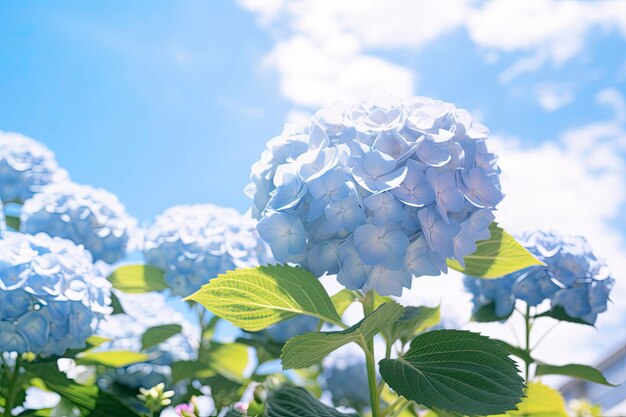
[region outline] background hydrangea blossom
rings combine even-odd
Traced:
[[[0,242],[0,351],[21,353],[28,352],[45,355],[60,355],[70,348],[81,348],[85,346],[86,339],[93,334],[99,320],[110,313],[110,284],[93,265],[91,256],[84,248],[64,239],[51,237],[45,234],[30,235],[8,232]]]
[[[68,182],[47,186],[23,204],[20,217],[21,223],[20,228],[22,232],[32,234],[41,232],[71,240],[76,243],[84,245],[92,254],[95,261],[103,261],[109,263],[113,263],[123,258],[126,254],[130,235],[136,225],[136,221],[128,215],[125,208],[114,194],[102,189]]]
[[[413,276],[436,275],[447,271],[446,258],[454,258],[463,264],[463,256],[476,251],[475,241],[489,238],[488,226],[494,219],[492,212],[502,198],[496,156],[486,149],[487,128],[471,120],[468,112],[451,104],[423,97],[414,97],[406,100],[390,99],[354,104],[338,104],[317,112],[306,126],[286,125],[281,135],[269,141],[260,161],[254,163],[246,193],[253,201],[253,214],[259,218],[258,230],[261,236],[270,246],[277,261],[301,264],[317,275],[336,274],[339,282],[349,289],[376,290],[382,295],[400,295],[404,287],[410,287]]]
[[[58,167],[54,154],[42,144],[21,134],[0,131],[0,200],[7,202],[24,202],[45,185],[67,181],[68,177],[66,171]]]
[[[144,253],[147,263],[165,270],[165,280],[172,289],[173,294],[187,296],[193,293],[217,275],[236,268],[254,267],[265,264],[271,259],[268,249],[255,230],[255,220],[232,209],[209,204],[176,206],[168,209],[156,219],[146,232],[144,246]]]
[[[5,218],[4,207],[2,203],[2,201],[0,201],[0,239],[2,238],[6,230],[6,225]]]
[[[284,343],[291,338],[305,333],[317,331],[316,330],[320,320],[312,316],[300,315],[299,316],[289,319],[283,321],[270,327],[266,330],[269,337],[274,341],[280,343]]]
[[[127,350],[138,352],[142,350],[141,336],[151,327],[167,324],[178,324],[182,326],[182,332],[147,350],[152,360],[145,363],[139,363],[114,370],[115,374],[106,376],[124,385],[134,388],[142,387],[147,388],[163,383],[169,384],[171,373],[170,365],[177,361],[185,361],[194,359],[198,345],[199,336],[193,324],[188,321],[183,313],[174,309],[168,304],[165,295],[158,293],[149,293],[128,295],[120,292],[115,292],[126,314],[114,314],[99,323],[98,334],[112,340],[100,347],[105,350]]]
[[[566,236],[553,231],[548,232],[536,231],[522,236],[518,241],[547,266],[534,266],[494,280],[486,280],[469,277],[464,278],[465,287],[473,294],[474,311],[493,302],[496,315],[500,317],[507,317],[513,310],[516,299],[523,300],[531,306],[537,306],[548,298],[552,307],[562,307],[568,316],[579,319],[591,324],[595,323],[598,314],[606,311],[610,293],[614,281],[606,264],[595,256],[585,238],[578,236]]]
[[[341,351],[335,352],[325,359],[324,364],[324,370],[322,374],[322,385],[323,389],[329,391],[332,397],[333,404],[336,406],[348,407],[360,410],[369,407],[369,394],[367,380],[368,382],[365,362],[360,352],[356,352],[350,349],[344,349]]]

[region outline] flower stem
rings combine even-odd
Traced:
[[[376,368],[374,352],[374,340],[372,338],[366,341],[366,361],[368,380],[368,385],[370,397],[371,409],[371,413],[372,417],[381,417],[380,404],[380,399],[378,391],[376,373]],[[366,295],[363,301],[363,307],[364,315],[366,316],[372,313],[374,309],[374,295],[372,291],[369,291]]]
[[[525,326],[525,352],[530,355],[531,351],[530,340],[530,333],[532,325],[531,320],[530,307],[528,304],[526,307],[526,313],[524,314]],[[526,360],[525,365],[525,377],[526,381],[529,381],[530,375],[530,362]]]
[[[17,393],[19,386],[20,373],[21,367],[21,355],[18,354],[14,365],[14,369],[13,374],[11,378],[8,395],[6,399],[5,409],[4,414],[5,417],[11,417],[11,412],[15,405],[15,401]]]

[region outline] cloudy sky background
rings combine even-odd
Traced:
[[[0,31],[0,130],[20,132],[48,144],[75,181],[103,187],[117,194],[132,214],[144,222],[173,204],[210,202],[246,210],[249,203],[241,191],[246,183],[250,165],[258,158],[266,140],[279,133],[285,120],[297,121],[335,100],[364,98],[374,94],[425,95],[449,101],[467,109],[491,129],[490,147],[499,153],[506,196],[497,213],[497,220],[512,234],[543,227],[586,236],[599,256],[606,258],[617,279],[609,312],[600,317],[597,330],[569,324],[560,325],[540,346],[537,357],[557,364],[572,361],[593,363],[626,342],[626,106],[626,2],[471,1],[359,0],[242,0],[238,2],[144,1],[100,4],[66,1],[44,4],[28,1],[3,4]],[[464,323],[469,313],[469,297],[462,291],[458,275],[419,279],[402,300],[412,304],[440,302],[449,319]],[[510,327],[498,325],[470,326],[514,341]]]

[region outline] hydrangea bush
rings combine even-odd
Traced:
[[[35,193],[40,191],[45,185],[63,182],[68,180],[67,172],[59,167],[53,153],[42,144],[20,134],[0,131],[0,200],[7,202],[22,202],[28,199]]]
[[[571,318],[578,319],[590,324],[594,324],[599,313],[606,312],[610,294],[614,281],[606,264],[595,256],[585,238],[581,236],[567,236],[554,231],[547,232],[536,231],[521,236],[519,242],[546,265],[544,266],[533,266],[510,274],[496,280],[483,280],[467,276],[463,279],[466,287],[472,294],[475,314],[482,308],[492,306],[496,316],[506,318],[512,314],[517,299],[524,301],[528,306],[537,307],[545,300],[549,300],[552,309],[559,307]]]
[[[487,128],[473,121],[468,112],[451,104],[422,97],[414,97],[406,100],[392,99],[361,103],[340,104],[318,111],[308,125],[286,126],[281,135],[269,141],[260,161],[254,164],[246,193],[254,200],[253,213],[260,219],[258,229],[261,236],[270,246],[277,261],[296,263],[311,270],[315,275],[336,274],[339,282],[349,289],[367,291],[373,289],[383,295],[400,295],[403,288],[410,288],[413,276],[436,275],[447,271],[446,258],[456,259],[463,265],[464,257],[476,251],[476,241],[490,238],[488,228],[494,218],[492,212],[503,197],[500,187],[497,157],[486,148]]]
[[[168,209],[156,219],[146,232],[143,250],[146,262],[165,271],[165,280],[172,290],[173,294],[186,296],[196,291],[211,278],[234,268],[243,268],[266,264],[270,259],[268,250],[259,237],[254,227],[255,223],[253,219],[232,209],[209,204],[198,205],[176,206]]]
[[[113,263],[122,259],[126,253],[130,235],[136,224],[135,220],[127,214],[125,207],[121,204],[116,196],[102,189],[97,189],[89,186],[66,182],[66,183],[48,185],[22,205],[20,220],[20,229],[26,233],[37,233],[41,232],[71,240],[76,243],[82,245],[91,252],[95,261],[103,261],[107,263]]]
[[[30,235],[18,233],[8,233],[0,242],[0,351],[21,353],[30,352],[39,355],[61,355],[68,349],[85,347],[86,339],[93,334],[98,322],[110,312],[110,283],[94,268],[90,254],[81,247],[67,240],[51,237],[44,234]]]

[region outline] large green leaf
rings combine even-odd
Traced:
[[[404,308],[402,316],[395,322],[383,329],[383,335],[388,342],[392,342],[399,339],[405,344],[418,334],[436,325],[440,322],[440,307],[438,306],[433,308],[429,307],[420,307],[408,306]]]
[[[164,279],[164,272],[156,267],[145,265],[125,265],[116,269],[108,278],[114,288],[126,293],[141,293],[153,291],[161,291],[169,288]]]
[[[406,398],[429,408],[435,408],[467,415],[485,415],[501,413],[513,409],[523,396],[523,380],[515,363],[497,341],[476,333],[457,330],[435,330],[418,335],[411,343],[409,350],[398,359],[383,359],[379,364],[380,373],[385,382],[395,391]]]
[[[539,382],[531,382],[525,390],[526,397],[517,405],[517,409],[509,411],[505,414],[490,417],[568,417],[565,406],[564,400],[559,392]]]
[[[124,367],[136,363],[146,362],[151,358],[146,354],[133,352],[131,351],[120,350],[118,351],[86,351],[78,355],[75,360],[77,364],[86,365],[102,365],[115,368]]]
[[[289,339],[284,345],[281,356],[284,369],[299,368],[310,366],[319,362],[331,352],[348,343],[355,342],[365,347],[367,342],[386,327],[390,326],[401,317],[405,309],[397,303],[385,303],[358,323],[347,329],[340,331],[318,332],[307,333]]]
[[[469,255],[464,258],[465,264],[465,269],[456,261],[452,260],[448,260],[448,266],[453,269],[463,272],[468,275],[483,278],[497,278],[528,267],[538,265],[543,265],[543,263],[537,259],[511,236],[495,223],[492,223],[489,228],[491,235],[490,239],[477,242],[477,249],[473,254]]]
[[[141,340],[142,344],[142,349],[144,350],[163,342],[182,331],[182,326],[178,324],[167,324],[148,328],[142,336]]]
[[[590,366],[579,364],[555,365],[551,365],[543,363],[538,363],[536,369],[536,376],[549,375],[563,375],[596,383],[611,386],[617,386],[608,382],[602,372]]]
[[[511,345],[507,342],[500,340],[496,340],[508,353],[521,359],[527,363],[531,363],[535,361],[531,356],[529,352],[519,347]]]
[[[186,379],[203,378],[211,377],[215,375],[215,371],[207,366],[195,361],[178,361],[171,364],[172,374],[172,382],[176,383]]]
[[[264,417],[344,417],[349,416],[358,417],[353,414],[345,414],[320,402],[304,389],[299,387],[294,387],[286,385],[271,394],[265,404]]]
[[[209,347],[202,350],[198,360],[201,364],[205,365],[210,369],[228,379],[238,382],[244,381],[244,373],[247,367],[249,360],[249,349],[247,345],[236,343],[223,344],[216,342],[212,342]]]
[[[271,325],[299,314],[313,316],[330,323],[343,326],[330,298],[317,278],[305,269],[286,265],[273,265],[262,267],[242,269],[230,271],[212,280],[187,299],[198,302],[214,314],[231,322],[236,326],[248,331],[259,331]]]
[[[81,385],[67,378],[65,374],[59,371],[55,362],[45,362],[43,363],[35,363],[29,364],[26,368],[27,376],[31,378],[31,384],[39,388],[55,392],[78,407],[84,415],[88,415],[90,411],[94,410],[96,405],[98,394],[98,387],[95,385]]]

